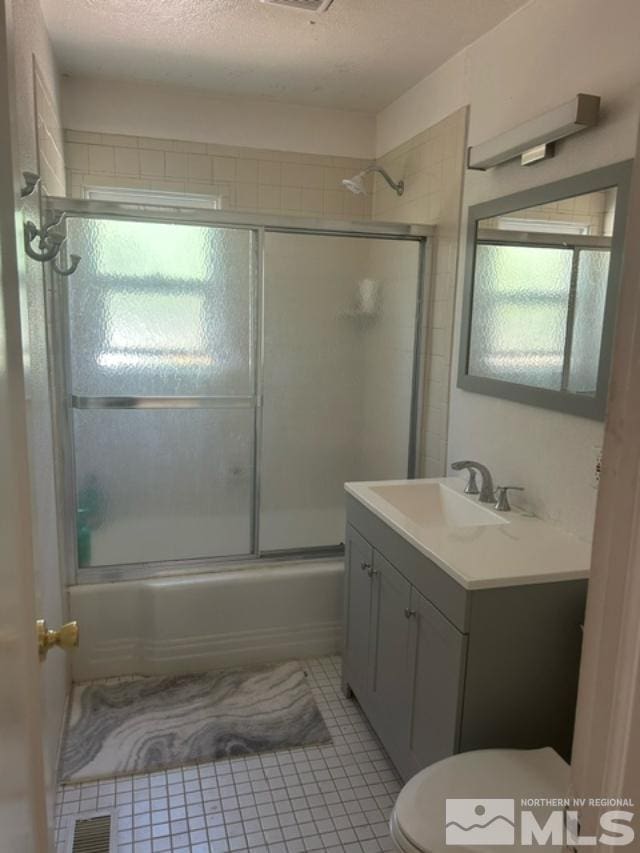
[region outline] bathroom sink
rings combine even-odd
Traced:
[[[397,484],[382,484],[370,487],[371,491],[388,503],[399,512],[418,525],[431,528],[439,527],[456,528],[506,524],[507,520],[473,500],[458,493],[444,484],[436,482],[417,482]]]

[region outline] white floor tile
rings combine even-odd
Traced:
[[[65,853],[67,835],[77,814],[116,807],[118,811],[118,853],[305,853],[309,851],[330,851],[334,853],[377,853],[394,850],[388,835],[388,818],[402,783],[357,704],[341,696],[339,657],[305,661],[311,688],[333,738],[332,744],[216,762],[162,772],[61,787],[56,805],[58,853]]]

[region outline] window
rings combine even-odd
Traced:
[[[198,194],[188,194],[177,192],[132,188],[100,187],[86,187],[84,191],[84,197],[91,200],[117,202],[146,205],[155,205],[211,209],[221,209],[221,196]]]

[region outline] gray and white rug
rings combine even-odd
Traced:
[[[154,771],[230,757],[330,742],[331,738],[308,684],[305,674],[296,662],[283,664],[168,677],[149,677],[88,683],[74,688],[62,755],[62,782],[67,783]]]

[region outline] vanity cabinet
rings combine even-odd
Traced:
[[[359,502],[349,496],[347,503],[345,610],[345,644],[343,662],[343,687],[347,695],[354,694],[402,776],[406,779],[425,766],[457,752],[485,748],[529,748],[551,746],[568,760],[571,745],[586,591],[586,579],[468,590],[426,557]]]

